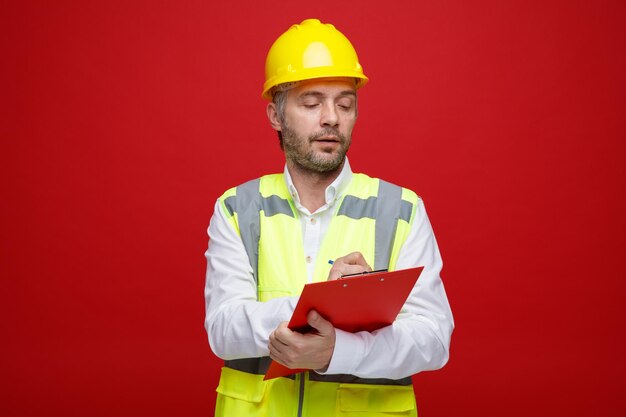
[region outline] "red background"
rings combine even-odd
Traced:
[[[313,16],[333,23],[354,42],[371,83],[361,90],[360,113],[350,154],[353,168],[414,189],[424,198],[444,257],[443,276],[457,322],[449,364],[442,371],[422,373],[414,377],[421,416],[623,415],[626,405],[621,383],[624,373],[625,217],[626,4],[622,1],[451,1],[407,2],[317,1],[304,6],[292,1],[236,3],[200,1],[3,2],[0,10],[1,86],[0,92],[1,342],[0,414],[4,416],[50,415],[131,416],[211,416],[220,361],[211,354],[203,327],[206,230],[215,199],[227,188],[257,176],[282,169],[283,159],[260,98],[265,54],[271,42],[291,24]]]

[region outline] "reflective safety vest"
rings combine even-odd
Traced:
[[[263,377],[271,361],[269,357],[225,361],[217,391],[216,416],[277,416],[311,417],[334,416],[417,416],[415,399],[410,376],[400,380],[359,378],[351,375],[321,375],[311,371],[292,376],[263,381]],[[278,297],[299,295],[307,281],[307,275],[301,225],[298,212],[290,195],[283,174],[274,174],[259,178],[227,191],[220,199],[223,210],[232,226],[240,236],[249,258],[257,285],[259,301],[265,301]],[[407,238],[415,214],[418,198],[412,191],[362,174],[354,174],[345,193],[334,206],[335,211],[318,253],[313,274],[313,282],[326,281],[331,266],[328,261],[358,250],[374,269],[394,269],[400,249]]]

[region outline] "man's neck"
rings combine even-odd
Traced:
[[[340,174],[344,164],[343,164],[334,171],[322,173],[305,170],[287,160],[287,167],[293,183],[298,193],[301,205],[305,207],[309,212],[313,213],[326,203],[326,189]]]

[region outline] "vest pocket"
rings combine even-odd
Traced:
[[[277,416],[292,415],[297,405],[297,391],[293,380],[286,378],[278,378],[268,381],[263,381],[263,375],[252,374],[232,369],[223,366],[219,384],[216,390],[218,394],[216,404],[215,416],[219,417],[258,416]]]
[[[263,375],[255,375],[235,370],[227,367],[223,367],[219,384],[216,390],[218,393],[232,398],[253,403],[258,403],[262,401],[266,385],[262,383]]]
[[[341,384],[337,392],[337,400],[338,416],[348,417],[353,415],[374,417],[379,416],[388,416],[390,412],[395,416],[416,416],[417,414],[414,393],[412,385],[407,386],[355,384]]]

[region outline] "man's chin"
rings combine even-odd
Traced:
[[[322,173],[326,173],[335,171],[341,167],[346,156],[341,156],[334,154],[332,155],[326,154],[326,157],[318,158],[314,159],[316,160],[311,161],[311,165],[315,167],[318,172]]]

